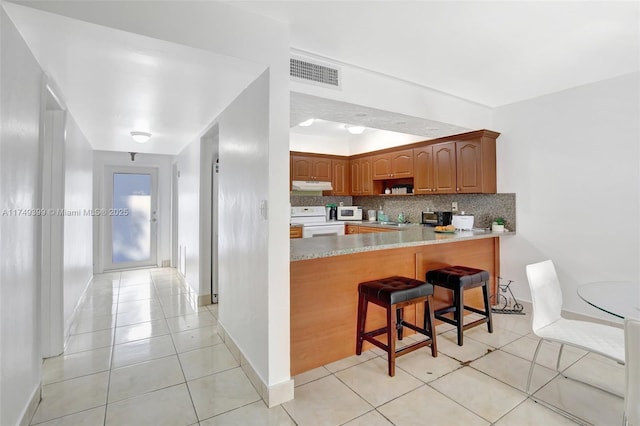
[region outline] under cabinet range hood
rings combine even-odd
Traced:
[[[292,190],[297,191],[328,191],[333,190],[331,182],[325,181],[297,181],[293,180],[292,183]]]

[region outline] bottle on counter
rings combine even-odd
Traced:
[[[378,222],[380,222],[384,221],[384,214],[381,204],[378,210],[377,215]]]
[[[397,219],[398,223],[403,223],[405,222],[405,218],[403,212],[400,212],[398,215]]]

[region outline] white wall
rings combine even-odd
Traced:
[[[269,317],[268,305],[269,295],[268,280],[268,231],[266,217],[262,216],[260,206],[262,201],[266,200],[269,182],[268,175],[269,124],[268,119],[268,74],[264,74],[248,88],[225,110],[219,121],[219,150],[220,162],[219,185],[219,265],[220,297],[219,321],[233,338],[249,361],[260,375],[267,372],[269,359],[266,355],[269,335],[268,323],[262,319]]]
[[[75,216],[64,216],[64,253],[63,264],[64,306],[64,319],[65,341],[68,336],[71,321],[76,307],[93,274],[93,241],[92,236],[93,218],[88,215]],[[64,171],[64,206],[66,211],[81,212],[93,208],[93,149],[77,125],[72,116],[68,113],[66,120],[66,129]]]
[[[162,265],[162,260],[171,260],[171,194],[172,182],[171,178],[173,157],[168,155],[148,154],[141,153],[135,156],[135,161],[131,161],[130,153],[125,152],[94,151],[93,166],[93,208],[105,208],[104,199],[104,182],[105,166],[153,167],[158,169],[158,204],[159,208],[158,221],[158,232],[157,259],[158,265]],[[102,251],[102,244],[104,230],[101,221],[104,217],[95,217],[93,227],[94,242],[93,240],[94,272],[99,273],[103,272]]]
[[[341,69],[342,85],[341,90],[330,89],[319,86],[297,82],[291,82],[291,91],[302,93],[379,109],[438,121],[472,129],[492,129],[492,109],[486,106],[478,104],[447,94],[415,84],[345,64],[336,63]],[[320,58],[306,54],[302,57],[324,61]],[[294,54],[301,53],[295,50]]]
[[[41,371],[39,270],[40,266],[40,219],[36,216],[15,216],[3,214],[0,220],[0,425],[13,425],[19,423],[27,411],[29,403],[39,392]],[[0,203],[3,212],[9,212],[13,209],[28,209],[40,207],[39,123],[41,102],[42,72],[20,35],[3,10],[0,10],[1,53],[0,62]]]
[[[604,280],[640,280],[639,252],[640,142],[639,73],[579,87],[495,109],[495,130],[503,133],[498,140],[498,192],[516,192],[517,198],[518,236],[503,238],[501,248],[501,276],[516,280],[515,290],[520,297],[530,301],[524,265],[551,258],[556,265],[562,286],[565,309],[610,320],[611,316],[602,314],[579,299],[575,291],[581,283]]]
[[[200,294],[200,178],[200,142],[199,140],[188,145],[178,156],[176,162],[179,174],[178,181],[178,238],[179,256],[184,267],[179,267],[180,271],[184,276],[188,284],[199,296]]]

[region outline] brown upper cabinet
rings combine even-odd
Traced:
[[[410,177],[414,176],[414,157],[412,149],[405,149],[372,156],[372,178],[375,180],[379,180],[396,179]]]
[[[480,130],[407,145],[352,157],[345,157],[291,152],[291,180],[314,180],[331,181],[334,189],[331,195],[369,195],[382,194],[384,188],[396,183],[413,184],[415,194],[492,193],[496,193],[496,140],[500,133],[485,130]]]
[[[369,195],[373,194],[372,169],[372,160],[369,156],[364,158],[352,159],[349,161],[350,167],[350,176],[351,184],[350,195]]]
[[[331,181],[332,173],[331,175],[332,167],[331,158],[311,155],[291,155],[291,180],[314,181]]]
[[[333,188],[332,195],[339,196],[345,196],[350,194],[350,179],[349,161],[346,159],[331,159],[332,169],[332,186]]]

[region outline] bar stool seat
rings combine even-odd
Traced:
[[[400,276],[393,276],[386,278],[360,283],[358,287],[359,298],[358,305],[356,354],[361,355],[364,341],[368,341],[386,351],[388,355],[388,374],[393,377],[395,373],[395,358],[425,346],[431,346],[432,357],[437,357],[437,350],[433,311],[431,307],[433,291],[433,286],[422,281]],[[369,301],[386,309],[386,326],[375,330],[365,332],[367,309]],[[425,302],[424,324],[420,327],[403,319],[404,307]],[[396,351],[396,337],[401,341],[403,336],[403,327],[407,327],[428,337],[428,339],[404,347]],[[387,333],[387,345],[374,337]]]
[[[446,288],[453,291],[453,305],[440,309],[436,310],[434,314],[435,318],[445,322],[456,326],[457,330],[457,339],[459,347],[463,345],[463,330],[465,330],[486,323],[488,328],[489,334],[493,332],[491,312],[489,301],[489,291],[488,284],[490,277],[489,272],[474,268],[463,266],[452,266],[448,267],[429,271],[425,274],[427,282],[435,286]],[[478,287],[482,287],[485,311],[476,308],[464,305],[464,291]],[[464,310],[470,311],[484,316],[482,318],[464,325]],[[445,314],[453,312],[453,319],[444,316]]]

